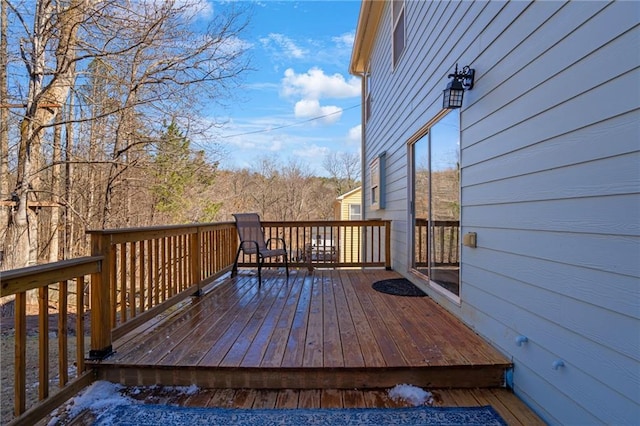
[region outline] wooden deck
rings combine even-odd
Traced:
[[[205,388],[296,389],[349,389],[384,388],[400,383],[410,383],[418,386],[468,388],[503,386],[505,369],[512,367],[510,362],[454,317],[427,297],[402,297],[383,294],[372,289],[371,284],[377,280],[400,277],[396,273],[382,270],[294,270],[288,280],[283,273],[267,270],[260,289],[253,271],[245,270],[233,279],[226,278],[203,296],[185,303],[164,316],[146,324],[114,342],[115,355],[90,365],[97,368],[99,378],[127,385],[196,385]]]
[[[508,389],[502,387],[504,372],[512,364],[471,330],[429,298],[391,296],[374,291],[370,285],[377,280],[400,277],[397,273],[381,270],[295,270],[287,281],[283,273],[265,271],[262,288],[258,288],[256,275],[245,269],[236,278],[226,278],[216,283],[201,297],[188,302],[114,342],[115,355],[92,365],[98,369],[98,378],[130,386],[169,385],[181,386],[195,384],[202,388],[194,395],[166,395],[159,387],[134,388],[130,396],[152,403],[205,407],[257,408],[360,408],[409,406],[407,402],[391,400],[387,389],[401,382],[420,386],[433,393],[433,406],[493,406],[509,425],[544,425],[542,421]],[[92,413],[86,412],[71,424],[87,425],[93,422]]]

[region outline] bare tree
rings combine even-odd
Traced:
[[[0,200],[8,199],[9,193],[9,168],[8,164],[9,154],[9,101],[7,83],[8,49],[7,46],[7,5],[4,0],[0,0]],[[8,208],[4,206],[0,206],[0,267],[4,262],[6,232],[9,222],[9,212]]]
[[[144,179],[154,145],[161,142],[159,137],[164,122],[174,120],[188,127],[190,134],[205,129],[197,123],[202,106],[224,101],[248,67],[244,46],[239,37],[246,24],[244,11],[231,2],[225,12],[220,6],[206,31],[195,32],[193,24],[200,4],[197,0],[176,0],[131,2],[124,0],[37,0],[33,9],[24,5],[20,11],[7,0],[3,0],[20,22],[25,35],[20,43],[27,84],[18,89],[27,93],[20,133],[15,192],[20,200],[11,225],[20,239],[13,251],[15,259],[12,267],[37,263],[40,243],[38,210],[29,208],[37,200],[59,198],[66,208],[67,236],[78,235],[68,221],[73,217],[84,225],[114,226],[121,224],[140,224],[145,220],[135,207],[142,201],[150,205],[149,184]],[[72,89],[77,102],[64,117],[59,115]],[[61,134],[52,135],[51,129],[65,126],[66,144],[62,159]],[[70,179],[73,171],[78,179]]]
[[[36,1],[32,32],[27,29],[28,41],[21,45],[21,53],[28,77],[28,92],[24,117],[20,126],[20,140],[16,187],[15,191],[19,204],[13,215],[12,223],[18,236],[17,246],[13,248],[14,259],[12,263],[16,266],[22,266],[38,263],[38,210],[29,208],[29,203],[36,200],[42,188],[42,170],[44,163],[42,153],[42,140],[46,126],[56,117],[69,92],[75,73],[75,61],[78,27],[84,18],[87,4],[82,0],[71,0],[60,6],[50,1]],[[54,72],[51,72],[46,58],[49,51],[54,51]]]
[[[360,158],[358,154],[345,152],[337,152],[333,151],[326,155],[323,161],[323,166],[330,176],[335,188],[337,196],[343,194],[359,186],[360,170]]]

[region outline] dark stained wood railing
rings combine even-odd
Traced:
[[[16,417],[11,424],[34,424],[95,379],[92,372],[85,370],[85,300],[88,295],[90,345],[89,358],[100,359],[112,354],[112,343],[156,315],[191,296],[201,294],[202,288],[230,270],[239,245],[234,222],[220,223],[90,231],[92,256],[2,272],[0,297],[15,295],[15,387],[14,410]],[[360,221],[263,222],[266,238],[280,237],[285,239],[289,250],[291,267],[385,267],[390,270],[390,221]],[[39,303],[38,315],[39,329],[39,403],[27,410],[26,356],[27,338],[27,295],[28,291],[37,291]],[[59,384],[62,389],[52,396],[49,391],[48,327],[51,313],[49,295],[53,290],[58,294]],[[76,311],[76,353],[72,360],[67,357],[67,324],[71,306]],[[67,373],[73,360],[78,369],[72,380]],[[245,257],[239,266],[254,266]],[[266,266],[278,266],[283,263],[272,262]],[[67,281],[72,281],[72,291]]]
[[[433,228],[433,238],[430,252],[429,248],[428,239],[430,222],[426,219],[416,219],[415,232],[415,246],[416,266],[427,266],[430,257],[432,266],[458,266],[460,261],[460,221],[438,220],[432,222]]]
[[[85,347],[84,337],[85,293],[91,275],[100,272],[102,256],[93,256],[1,272],[1,297],[15,295],[15,308],[14,396],[14,415],[19,417],[12,423],[30,425],[36,422],[93,381],[93,373],[84,371]],[[37,316],[38,330],[38,364],[32,366],[27,360],[27,349],[28,343],[27,326],[28,316]],[[57,357],[50,357],[50,329],[50,319],[57,317]],[[58,369],[58,389],[50,389],[50,358],[57,359]],[[38,292],[38,308],[33,312],[27,312],[27,292]],[[38,372],[38,384],[27,383],[27,369]],[[69,314],[75,314],[75,332],[69,332]],[[75,339],[75,353],[69,354],[69,336]],[[37,395],[26,392],[37,388]],[[3,369],[12,363],[4,361]],[[31,408],[26,412],[27,401]],[[57,301],[50,297],[55,293]],[[2,354],[5,359],[10,354]]]
[[[380,267],[391,268],[390,238],[390,221],[380,220],[348,221],[336,221],[303,221],[291,222],[263,221],[262,223],[266,239],[275,238],[281,238],[285,241],[289,255],[289,265],[293,267],[305,267],[310,270],[314,268],[357,267]],[[249,256],[241,255],[239,266],[255,266],[255,259]],[[265,259],[265,265],[276,266],[284,266],[280,258]]]

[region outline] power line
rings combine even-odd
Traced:
[[[242,133],[230,135],[222,136],[220,137],[224,138],[228,138],[247,135],[267,132],[295,126],[327,117],[340,113],[344,111],[350,110],[360,106],[362,104],[357,104],[331,113],[320,116],[315,117],[299,122],[295,123],[271,128]]]

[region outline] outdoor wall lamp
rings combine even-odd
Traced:
[[[446,88],[443,92],[443,109],[456,109],[462,106],[463,97],[465,89],[470,90],[473,88],[475,71],[468,66],[463,67],[462,71],[458,72],[458,66],[456,63],[455,72],[448,75],[448,78],[453,78],[448,84]]]

